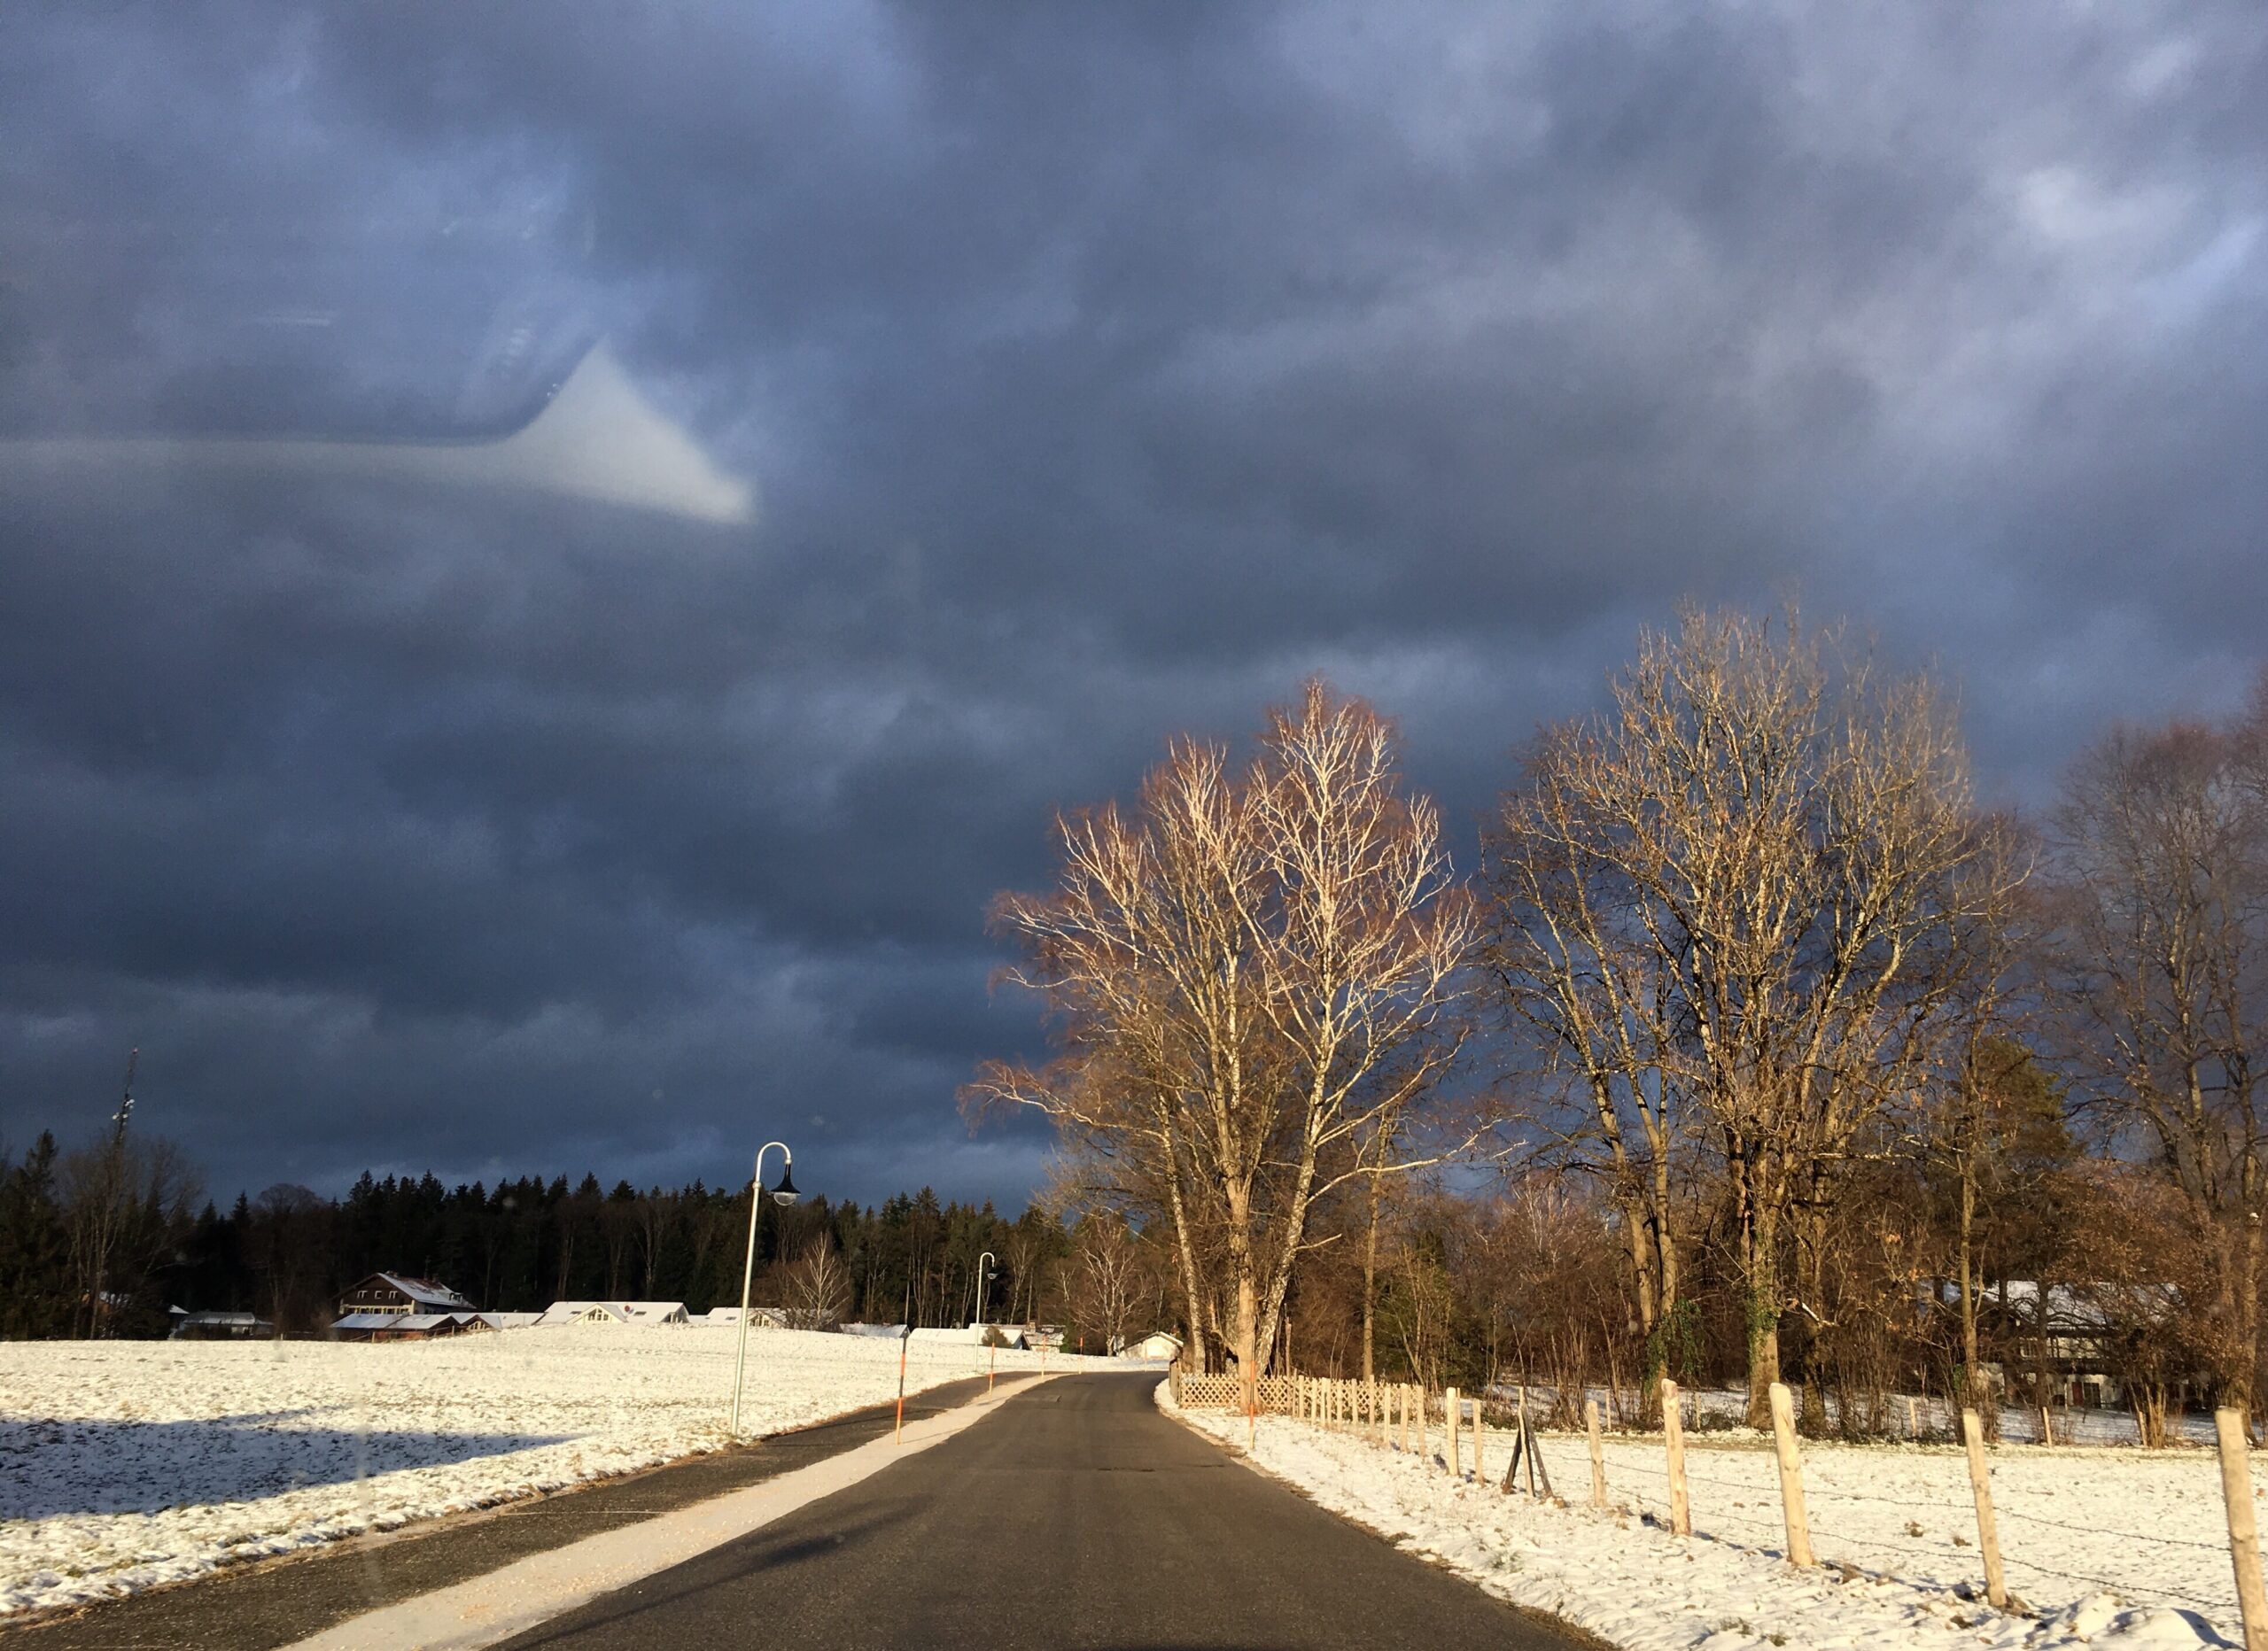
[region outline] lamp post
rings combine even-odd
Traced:
[[[981,1254],[978,1285],[977,1319],[979,1328],[983,1329],[985,1323],[985,1310],[990,1283],[995,1275],[992,1269],[997,1265],[997,1259],[993,1252],[987,1251]],[[988,1392],[992,1390],[997,1360],[997,1349],[990,1337],[985,1338],[988,1348]]]
[[[750,1314],[750,1304],[757,1218],[765,1191],[760,1175],[764,1154],[776,1147],[783,1156],[783,1173],[781,1183],[771,1195],[781,1207],[794,1204],[798,1195],[792,1181],[792,1153],[783,1142],[766,1142],[757,1152],[751,1186],[751,1211],[746,1256],[730,1422],[731,1434],[737,1439],[741,1435],[741,1403]]]

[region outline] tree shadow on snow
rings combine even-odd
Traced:
[[[176,1507],[253,1500],[313,1486],[338,1484],[404,1469],[450,1465],[569,1442],[578,1435],[390,1430],[383,1427],[283,1425],[311,1412],[273,1412],[180,1421],[0,1419],[0,1518],[38,1519],[54,1515],[148,1513]]]

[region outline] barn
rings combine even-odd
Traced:
[[[343,1293],[338,1307],[341,1318],[368,1313],[409,1314],[448,1314],[474,1311],[473,1304],[448,1286],[437,1282],[405,1275],[383,1272],[371,1275]]]

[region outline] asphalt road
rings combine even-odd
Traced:
[[[1565,1651],[1576,1643],[1324,1511],[1156,1412],[1153,1376],[1060,1377],[1013,1400],[963,1433],[747,1537],[564,1616],[509,1643],[520,1651],[643,1651],[657,1647],[805,1651],[828,1647],[1425,1647]]]

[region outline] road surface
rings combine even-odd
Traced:
[[[1319,1508],[1157,1412],[1154,1376],[1060,1377],[1014,1399],[963,1433],[741,1539],[559,1617],[509,1642],[519,1651],[641,1651],[656,1647],[804,1651],[830,1647],[1486,1647],[1513,1651],[1565,1651],[1577,1643]]]

